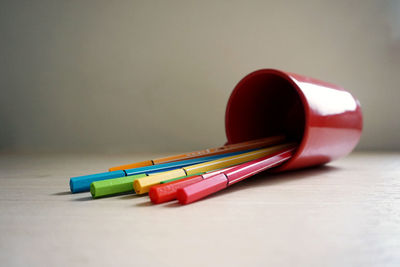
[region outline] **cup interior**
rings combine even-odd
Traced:
[[[229,143],[235,143],[276,135],[285,134],[289,140],[298,142],[300,144],[304,134],[305,124],[305,109],[300,95],[294,84],[283,73],[272,70],[261,70],[252,73],[242,79],[234,89],[228,102],[225,120],[226,132]]]

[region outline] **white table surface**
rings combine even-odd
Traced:
[[[201,266],[400,266],[400,153],[354,153],[348,157],[331,163],[324,167],[281,174],[261,174],[233,186],[211,197],[187,206],[181,206],[173,202],[161,205],[152,205],[147,196],[126,195],[93,200],[88,193],[70,194],[68,185],[69,177],[101,171],[110,166],[158,157],[163,154],[107,156],[93,155],[0,155],[0,266]]]

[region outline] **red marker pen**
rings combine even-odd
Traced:
[[[177,180],[169,183],[156,185],[150,188],[149,192],[149,196],[151,200],[154,204],[158,204],[170,201],[176,199],[176,194],[178,189],[198,182],[213,176],[220,173],[230,170],[235,167],[230,167],[210,172],[200,175],[193,176]]]
[[[177,190],[176,196],[181,204],[187,204],[198,200],[226,188],[227,187],[242,180],[250,177],[258,173],[271,168],[277,166],[291,158],[295,149],[294,147],[274,154],[233,167],[229,171],[224,171],[209,178],[205,179],[184,187]]]

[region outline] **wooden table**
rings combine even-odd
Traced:
[[[242,182],[204,200],[185,206],[172,203],[161,205],[152,205],[147,196],[126,195],[96,200],[92,200],[88,193],[70,194],[68,185],[69,177],[101,171],[110,166],[161,156],[161,154],[107,156],[91,155],[0,155],[0,266],[164,266],[371,266],[400,266],[400,153],[355,153],[347,157],[323,167],[300,171],[273,175],[264,173]]]

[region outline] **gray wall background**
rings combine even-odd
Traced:
[[[226,102],[233,87],[247,73],[260,68],[277,68],[307,75],[339,84],[355,94],[363,105],[365,129],[358,149],[400,149],[400,1],[337,0],[333,1],[44,1],[4,1],[0,2],[0,89],[0,151],[55,152],[101,152],[108,153],[146,151],[182,151],[222,144],[225,140],[223,119]]]

